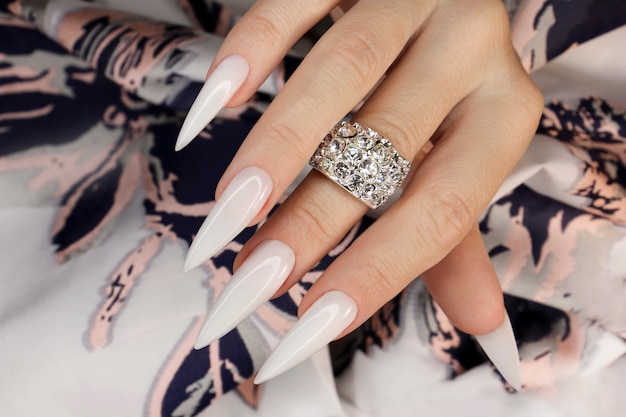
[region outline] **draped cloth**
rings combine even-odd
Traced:
[[[232,274],[232,260],[256,228],[247,228],[201,269],[182,275],[183,254],[212,205],[216,183],[250,128],[301,61],[299,55],[288,55],[251,100],[237,108],[224,110],[184,151],[174,153],[174,143],[184,115],[201,86],[215,52],[239,16],[221,4],[204,0],[116,1],[17,0],[0,2],[0,252],[0,367],[16,381],[33,383],[52,396],[65,398],[78,415],[96,415],[85,408],[124,397],[149,416],[197,416],[223,394],[235,390],[253,407],[258,403],[259,389],[250,382],[269,352],[294,323],[298,302],[330,263],[375,220],[366,216],[286,295],[267,303],[236,329],[204,349],[192,349],[203,316]],[[626,105],[597,95],[549,99],[530,149],[480,220],[480,229],[499,276],[520,349],[524,386],[527,390],[550,385],[582,371],[608,366],[626,352],[626,131]],[[433,359],[445,362],[451,380],[487,361],[472,337],[456,330],[417,279],[355,332],[331,346],[336,373],[348,367],[356,350],[369,351],[393,342],[408,322],[417,328],[420,342],[431,349]],[[565,52],[626,24],[626,4],[621,0],[505,0],[511,18],[512,40],[527,71],[535,72]],[[12,382],[0,379],[0,398],[12,391]],[[402,320],[405,305],[412,305],[410,322]],[[3,405],[17,402],[13,397],[3,399]]]

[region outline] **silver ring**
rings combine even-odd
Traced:
[[[310,160],[310,165],[341,186],[369,207],[375,209],[384,203],[396,190],[403,182],[410,170],[410,162],[401,156],[389,140],[377,132],[356,122],[341,122],[335,126],[323,140]]]

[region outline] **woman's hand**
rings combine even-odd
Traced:
[[[222,177],[216,193],[217,202],[192,245],[187,259],[186,270],[205,262],[247,226],[263,219],[303,168],[329,130],[372,91],[353,119],[383,134],[415,166],[400,198],[326,270],[300,303],[300,322],[289,332],[257,376],[257,382],[268,379],[294,365],[331,340],[352,331],[420,274],[441,308],[460,329],[477,336],[483,348],[513,386],[520,386],[517,352],[498,281],[477,229],[477,220],[532,138],[543,106],[542,97],[524,71],[509,39],[508,17],[500,0],[399,0],[393,1],[363,0],[341,4],[347,11],[318,41],[254,127]],[[197,344],[201,347],[222,336],[272,296],[283,294],[331,250],[369,208],[321,173],[313,170],[243,248],[236,261],[236,273],[210,312]],[[209,77],[181,131],[177,149],[192,140],[225,103],[233,107],[247,100],[270,74],[296,40],[337,5],[337,0],[259,0],[229,33],[209,72]]]

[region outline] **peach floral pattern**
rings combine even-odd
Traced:
[[[223,113],[183,155],[173,152],[175,138],[186,110],[202,84],[189,76],[189,66],[209,63],[221,40],[236,20],[236,16],[220,4],[206,0],[182,0],[177,3],[194,26],[184,27],[100,7],[94,2],[68,6],[63,2],[0,0],[0,180],[25,185],[19,193],[3,196],[1,206],[55,207],[55,218],[49,226],[49,243],[59,268],[78,262],[83,254],[97,249],[121,227],[117,222],[134,200],[141,197],[144,226],[150,232],[110,270],[102,273],[102,285],[90,317],[85,317],[84,339],[74,341],[92,355],[124,342],[115,338],[115,330],[147,273],[170,242],[188,245],[213,202],[211,193],[226,165],[272,96],[259,94],[239,108]],[[564,195],[580,197],[586,204],[577,208],[522,184],[491,207],[479,224],[491,256],[502,279],[506,302],[521,348],[525,387],[547,385],[574,373],[592,356],[601,333],[626,338],[626,317],[623,257],[618,253],[626,239],[626,106],[593,97],[547,103],[537,139],[554,138],[578,160],[577,175],[569,189],[556,190]],[[250,382],[258,366],[257,350],[268,332],[280,337],[292,326],[300,299],[325,268],[373,221],[365,216],[333,250],[286,295],[265,305],[255,315],[256,326],[240,327],[204,349],[195,351],[192,343],[203,317],[194,317],[153,376],[154,383],[145,396],[146,416],[197,416],[226,391],[236,390],[253,407],[258,400],[258,389]],[[506,2],[511,16],[514,43],[528,71],[532,71],[572,47],[626,23],[625,3],[621,0],[511,0]],[[420,332],[439,360],[449,364],[451,378],[486,361],[473,339],[454,328],[417,279],[409,290],[397,296],[353,334],[331,346],[337,372],[346,367],[356,349],[367,351],[389,342],[402,331],[401,309],[412,302]],[[231,275],[232,260],[255,229],[247,229],[205,266],[209,305]],[[277,72],[279,88],[299,64],[299,58],[287,57]],[[57,7],[53,13],[45,13],[47,7]]]

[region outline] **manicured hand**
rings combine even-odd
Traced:
[[[288,333],[257,375],[259,383],[292,367],[331,340],[351,332],[420,274],[436,301],[458,328],[474,335],[511,385],[520,388],[518,354],[499,283],[475,225],[500,185],[522,155],[534,133],[543,105],[542,97],[525,72],[511,44],[506,12],[500,0],[360,0],[340,4],[346,12],[318,41],[249,134],[223,176],[216,192],[217,203],[195,238],[187,258],[186,270],[204,263],[246,227],[263,219],[306,165],[329,130],[365,98],[354,120],[388,138],[399,154],[413,163],[400,197],[329,266],[300,303],[298,324]],[[266,300],[285,292],[319,261],[369,209],[365,203],[319,172],[313,170],[249,241],[236,259],[236,272],[210,312],[197,342],[200,348],[228,332]],[[224,105],[235,106],[250,98],[300,36],[338,5],[337,0],[259,0],[229,33],[209,72],[209,76],[184,125],[177,144],[178,150],[194,138]]]

